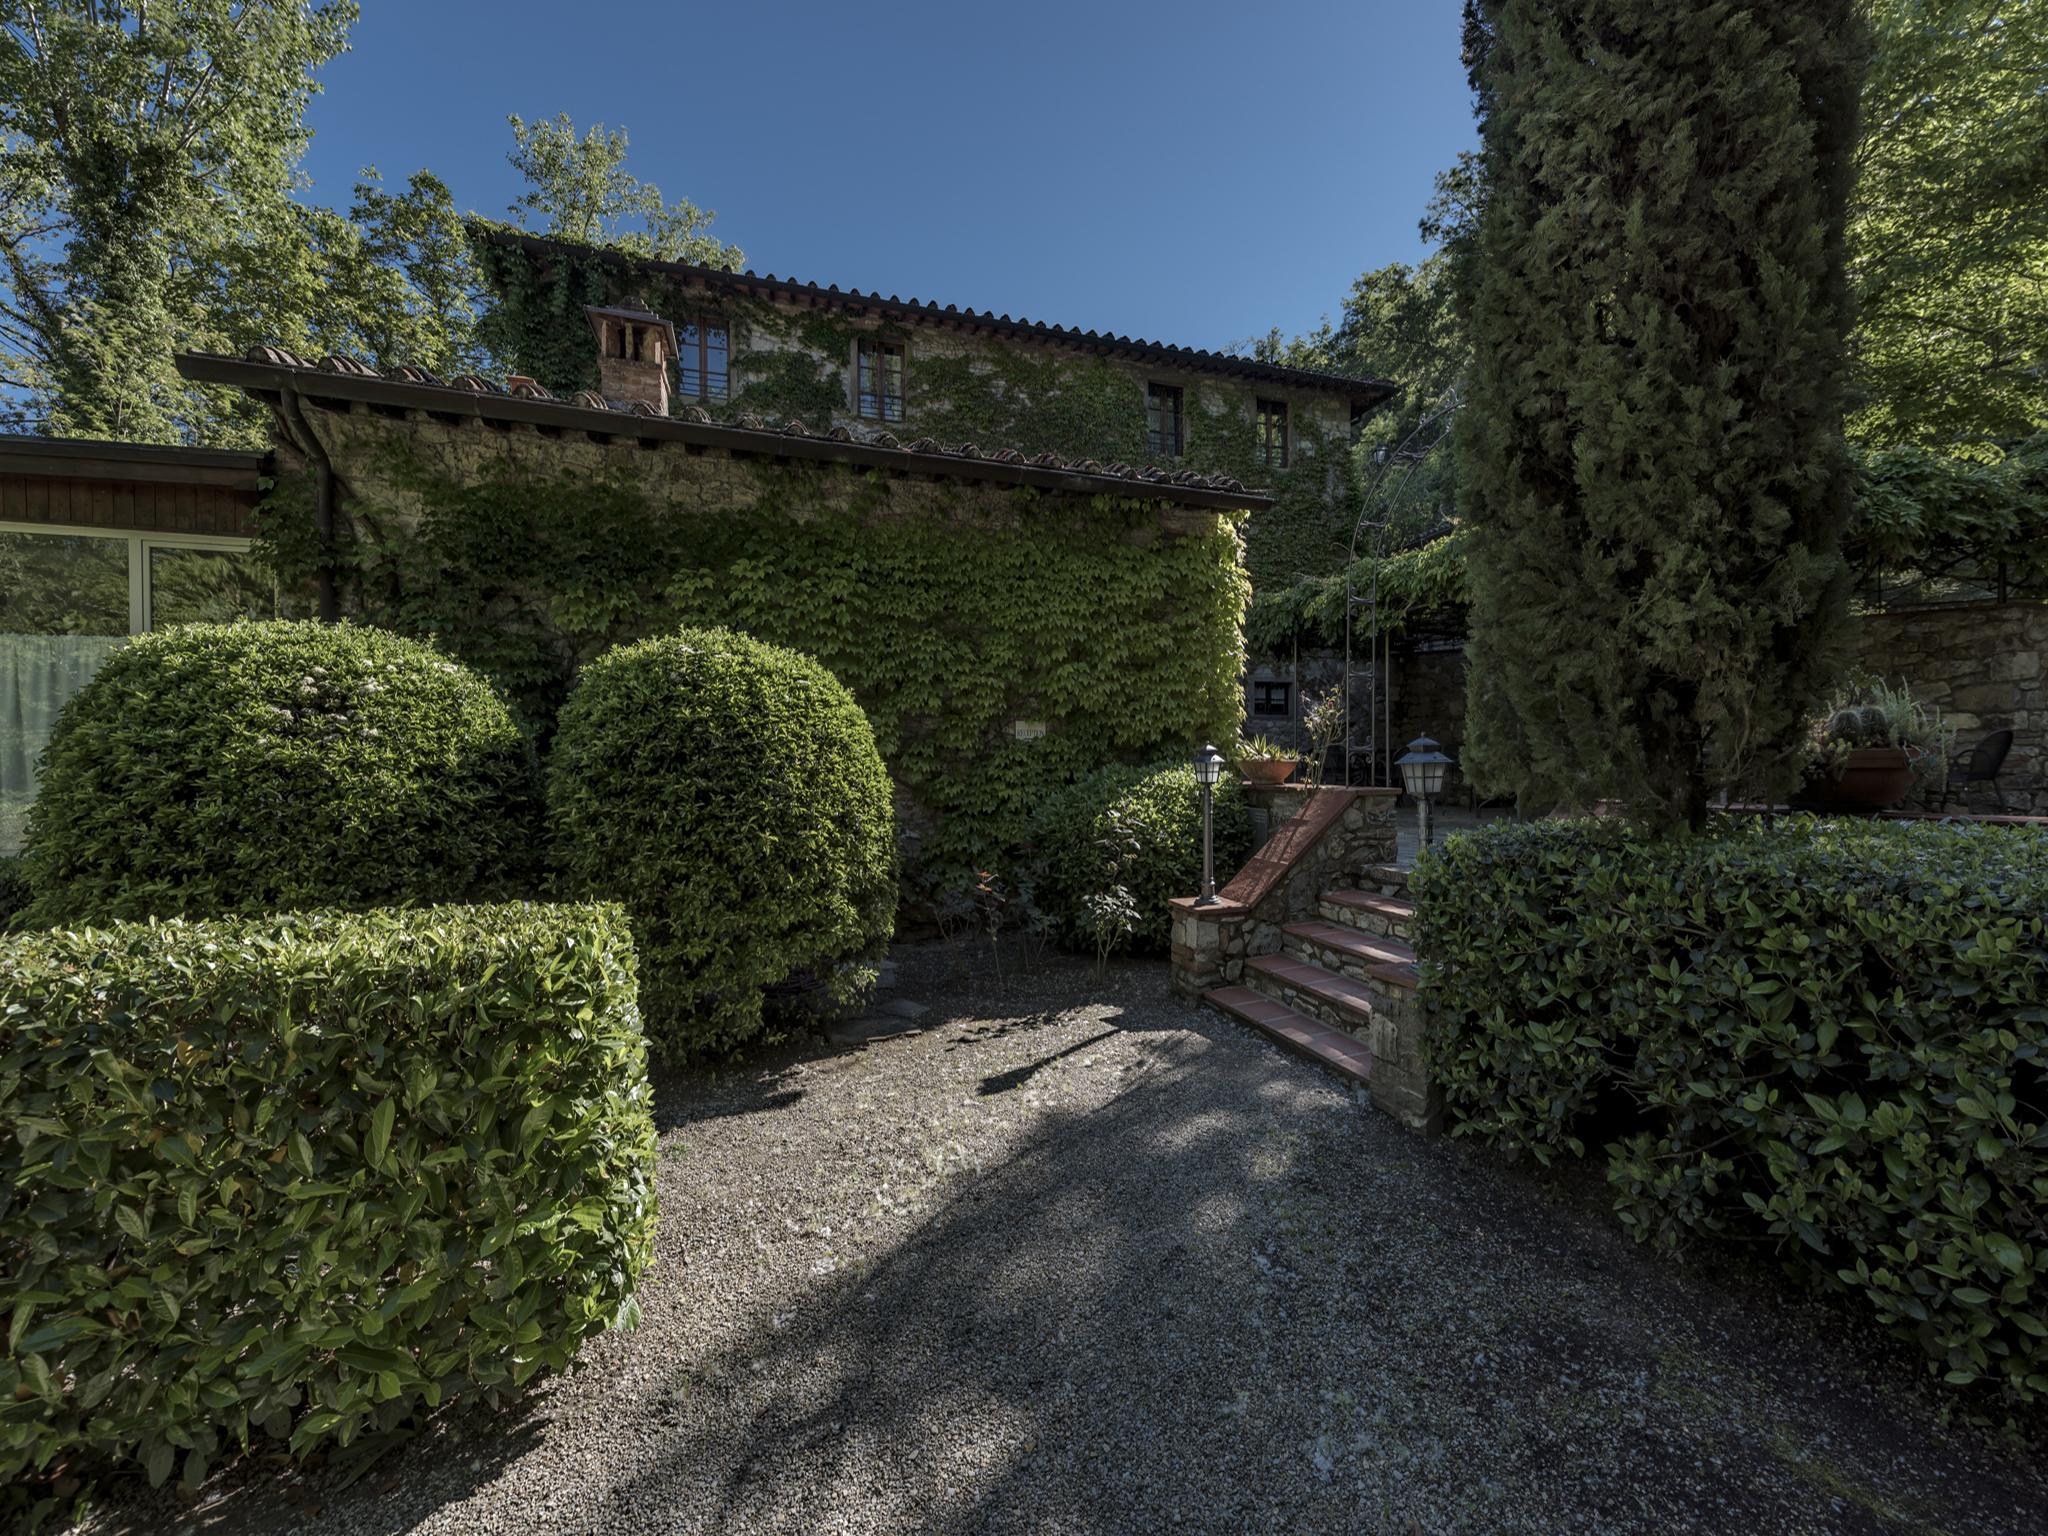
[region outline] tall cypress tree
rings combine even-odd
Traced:
[[[1825,684],[1849,581],[1837,548],[1851,508],[1842,438],[1847,310],[1842,237],[1864,48],[1855,0],[1468,0],[1467,49],[1481,115],[1482,187],[1478,226],[1458,254],[1475,355],[1461,437],[1461,492],[1473,600],[1467,769],[1480,786],[1545,804],[1615,799],[1654,822],[1698,824],[1716,787],[1776,791],[1795,778],[1804,715]]]

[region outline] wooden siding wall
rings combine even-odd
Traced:
[[[0,522],[62,524],[114,530],[249,537],[254,534],[253,509],[260,493],[229,486],[10,474],[0,473]]]

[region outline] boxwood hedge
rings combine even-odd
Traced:
[[[1034,821],[1034,851],[1041,864],[1034,897],[1066,938],[1086,948],[1089,942],[1088,900],[1120,887],[1129,893],[1137,918],[1131,946],[1141,950],[1163,951],[1170,941],[1170,898],[1198,893],[1202,871],[1202,825],[1200,793],[1190,763],[1139,766],[1112,765],[1085,776],[1046,799]],[[1236,780],[1227,774],[1217,786],[1214,811],[1214,858],[1219,884],[1228,879],[1250,853],[1251,823]]]
[[[0,1482],[20,1489],[133,1458],[159,1483],[176,1468],[195,1484],[215,1457],[267,1435],[299,1451],[385,1429],[453,1392],[509,1386],[567,1363],[584,1337],[638,1317],[633,1293],[649,1255],[655,1215],[654,1145],[629,935],[615,907],[506,906],[190,921],[23,935],[0,946],[0,1312],[8,1329],[0,1365]]]
[[[670,1059],[729,1049],[761,1030],[770,989],[787,998],[830,989],[853,962],[879,953],[893,933],[896,887],[893,793],[868,720],[847,689],[814,659],[727,630],[688,629],[610,651],[586,668],[561,713],[549,765],[549,808],[556,856],[567,890],[625,903],[635,932],[649,1042]]]
[[[117,651],[63,710],[44,757],[29,823],[26,871],[32,895],[23,925],[332,906],[426,903],[522,895],[535,868],[538,820],[529,753],[504,704],[481,678],[420,642],[379,630],[303,622],[181,626],[140,637]]]
[[[2048,841],[2022,828],[1826,821],[1727,822],[1704,835],[1653,841],[1616,822],[1513,823],[1455,839],[1416,873],[1417,939],[1432,1022],[1431,1061],[1458,1130],[1548,1159],[1604,1140],[1618,1214],[1639,1237],[1669,1242],[1695,1232],[1771,1241],[1823,1283],[1862,1298],[1885,1324],[1918,1341],[1950,1383],[1993,1382],[2019,1400],[2048,1394],[2048,863]]]

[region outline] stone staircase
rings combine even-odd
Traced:
[[[1417,1129],[1433,1130],[1437,1112],[1420,1068],[1420,1013],[1415,1003],[1416,955],[1409,942],[1415,908],[1406,894],[1406,871],[1392,865],[1366,868],[1361,886],[1325,889],[1316,898],[1317,917],[1277,925],[1278,949],[1246,955],[1237,983],[1209,988],[1204,995],[1211,1005],[1282,1045],[1371,1090],[1374,1101]]]

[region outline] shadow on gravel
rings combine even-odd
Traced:
[[[1188,1011],[1172,1033],[1152,1033],[1149,1068],[1104,1105],[1052,1111],[1012,1158],[969,1178],[873,1267],[816,1281],[799,1304],[672,1375],[667,1387],[678,1406],[658,1460],[622,1468],[599,1506],[618,1529],[1130,1532],[1503,1530],[2030,1531],[2043,1482],[1989,1437],[1939,1432],[1932,1398],[1818,1334],[1813,1310],[1774,1316],[1771,1294],[1718,1290],[1464,1148],[1419,1142],[1276,1053],[1216,1037],[1234,1026]],[[982,1082],[998,1094],[1121,1032],[1108,1029]],[[687,1482],[689,1523],[662,1526],[662,1514]]]
[[[985,1097],[1001,1094],[1022,1086],[1046,1068],[1065,1058],[1070,1057],[1119,1033],[1116,1029],[1109,1029],[1068,1046],[1030,1063],[985,1077],[977,1092]]]
[[[547,1426],[531,1388],[498,1409],[459,1404],[432,1416],[415,1432],[360,1456],[345,1451],[296,1468],[285,1456],[252,1456],[230,1464],[207,1485],[202,1505],[184,1508],[173,1489],[147,1492],[140,1477],[104,1488],[93,1536],[165,1536],[172,1532],[204,1536],[286,1536],[344,1508],[351,1536],[401,1536],[435,1508],[467,1498],[488,1485],[539,1441]],[[431,1478],[421,1478],[422,1462],[431,1465]]]

